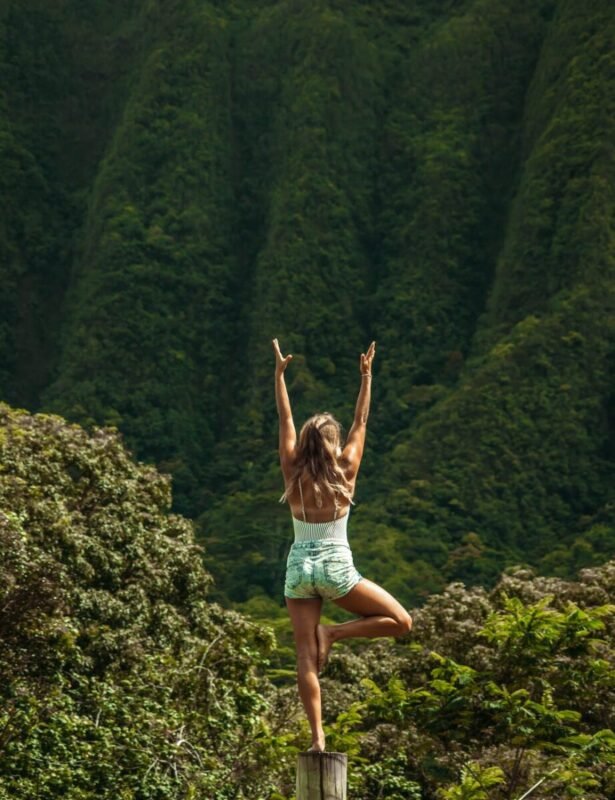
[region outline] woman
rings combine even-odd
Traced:
[[[344,638],[361,637],[402,636],[410,631],[412,624],[411,616],[392,595],[356,571],[346,533],[346,526],[364,446],[371,391],[371,370],[375,352],[375,341],[360,358],[361,385],[356,405],[354,420],[346,441],[342,448],[339,423],[328,413],[319,414],[305,421],[297,440],[284,374],[292,355],[282,356],[277,340],[272,341],[276,358],[275,392],[279,421],[279,454],[286,489],[280,501],[287,500],[291,508],[295,537],[288,556],[285,585],[285,598],[293,626],[297,655],[298,689],[311,727],[312,737],[311,751],[325,751],[325,740],[321,717],[321,699],[318,675],[325,666],[332,643]],[[360,618],[339,624],[325,626],[319,622],[324,596]]]

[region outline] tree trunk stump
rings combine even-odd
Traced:
[[[347,800],[347,754],[328,752],[305,752],[298,755],[296,790],[297,800]]]

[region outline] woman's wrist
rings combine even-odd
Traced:
[[[362,379],[364,377],[372,377],[372,373],[370,372],[362,372],[361,375]]]

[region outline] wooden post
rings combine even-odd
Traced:
[[[331,752],[303,752],[298,755],[296,790],[297,800],[347,800],[347,754]]]

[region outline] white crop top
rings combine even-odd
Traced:
[[[292,515],[294,530],[295,542],[299,542],[313,540],[328,540],[330,539],[347,543],[347,523],[350,509],[342,517],[337,517],[337,508],[334,518],[328,521],[315,523],[307,521],[306,517],[301,484],[301,480],[298,481],[303,515],[303,520],[298,519]]]

